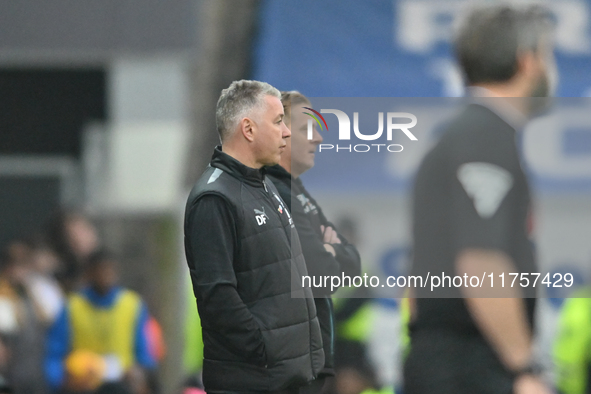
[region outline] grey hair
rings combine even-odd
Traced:
[[[279,90],[267,83],[259,81],[249,80],[233,81],[230,86],[223,90],[217,103],[216,112],[216,126],[222,142],[231,135],[240,120],[255,110],[263,109],[265,105],[265,97],[268,95],[281,99],[281,94]]]
[[[455,38],[455,53],[468,84],[473,84],[487,82],[504,82],[514,76],[518,68],[518,54],[522,51],[529,51],[538,52],[540,43],[544,37],[548,37],[552,31],[553,23],[550,12],[544,7],[537,5],[531,5],[524,7],[518,7],[506,5],[500,5],[474,9],[465,19]]]

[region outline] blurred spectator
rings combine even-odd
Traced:
[[[201,321],[195,303],[195,297],[189,280],[187,281],[186,292],[187,301],[185,323],[185,346],[183,356],[183,365],[186,378],[184,385],[185,388],[194,388],[203,389],[203,385],[200,377],[203,364],[203,345]]]
[[[59,261],[55,253],[50,249],[48,245],[39,238],[35,238],[31,244],[31,272],[27,279],[27,285],[38,306],[45,322],[49,325],[54,321],[63,307],[64,295],[59,283],[55,278],[55,274],[58,267]]]
[[[369,338],[371,326],[375,320],[371,306],[372,300],[366,288],[353,289],[349,288],[342,288],[335,294],[334,302],[336,335],[335,340],[335,365],[336,379],[333,392],[340,394],[357,394],[369,389],[377,388],[376,374],[373,366],[368,356],[367,342]],[[357,222],[352,218],[345,216],[337,219],[337,226],[341,234],[354,245],[360,245],[360,240]]]
[[[332,392],[339,394],[358,394],[378,387],[375,370],[368,356],[368,341],[371,327],[375,320],[372,304],[372,300],[367,288],[341,288],[336,294],[334,299],[335,325],[336,330],[335,345],[335,367],[336,379]],[[346,216],[337,219],[337,226],[341,234],[353,244],[360,246],[360,241],[357,222],[352,218]]]
[[[85,261],[99,246],[99,238],[95,227],[86,216],[79,212],[71,211],[57,211],[50,219],[46,225],[47,238],[50,246],[59,259],[59,266],[57,270],[56,276],[65,292],[67,293],[77,290],[81,287],[81,282]]]
[[[12,394],[13,392],[13,391],[5,380],[1,374],[0,375],[0,394]]]
[[[379,386],[374,368],[368,356],[367,343],[374,317],[371,305],[372,300],[362,293],[367,292],[366,288],[353,289],[354,294],[349,294],[349,298],[335,298],[335,320],[336,330],[335,353],[335,370],[336,374],[335,393],[340,394],[359,394],[368,389],[377,389]]]
[[[554,361],[556,368],[556,386],[561,394],[585,394],[591,392],[591,287],[584,287],[573,294],[571,298],[566,299],[562,307],[557,335],[554,347]]]
[[[106,251],[97,251],[89,257],[86,269],[86,278],[88,286],[77,292],[70,295],[66,305],[49,331],[46,361],[46,374],[51,386],[67,393],[81,393],[99,389],[99,392],[115,392],[113,387],[110,391],[101,386],[115,387],[114,384],[122,385],[133,394],[150,393],[149,371],[156,367],[156,362],[148,335],[149,331],[149,315],[146,307],[138,294],[118,286],[118,272],[116,259]]]
[[[41,308],[36,303],[27,286],[27,279],[32,271],[31,254],[32,250],[26,241],[18,240],[10,243],[1,258],[0,267],[0,371],[4,372],[6,380],[15,393],[19,394],[38,393],[47,393],[43,369],[43,352],[46,326],[42,315]]]

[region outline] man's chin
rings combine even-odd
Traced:
[[[274,158],[267,161],[264,165],[270,167],[274,166],[280,163],[281,157],[280,153],[278,156]]]

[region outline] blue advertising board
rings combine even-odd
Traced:
[[[282,90],[298,90],[310,97],[416,97],[427,98],[463,96],[463,82],[451,50],[454,23],[462,12],[482,2],[463,0],[333,0],[311,1],[267,0],[262,3],[259,18],[259,34],[255,44],[253,78],[268,82]],[[580,110],[578,120],[562,114],[558,126],[544,134],[527,133],[523,136],[526,161],[530,166],[534,187],[541,191],[591,192],[591,120]],[[543,3],[554,13],[556,24],[556,55],[560,78],[557,96],[564,97],[591,97],[591,0],[550,0]],[[317,155],[317,168],[304,175],[310,187],[319,190],[352,190],[367,181],[368,174],[363,167],[356,166],[348,154]],[[406,190],[418,163],[400,164],[391,154],[368,156],[374,170],[373,177],[381,177],[386,183],[372,182],[375,187],[365,186],[372,189]],[[328,178],[329,167],[348,169],[348,183]],[[572,108],[589,107],[589,99],[579,99]],[[432,144],[433,134],[419,138],[421,144]],[[399,171],[397,165],[408,165]],[[565,109],[569,102],[561,101]]]

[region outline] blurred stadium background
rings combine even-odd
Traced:
[[[463,95],[461,78],[450,53],[450,40],[454,19],[467,7],[481,2],[462,0],[300,0],[169,0],[165,2],[152,0],[19,0],[0,3],[0,245],[38,231],[57,207],[82,208],[98,227],[102,243],[119,254],[123,263],[123,284],[141,293],[155,317],[162,323],[168,352],[159,370],[164,392],[171,392],[182,380],[187,275],[182,246],[182,216],[187,192],[204,168],[217,141],[213,109],[221,90],[238,78],[260,79],[282,90],[296,89],[311,97],[455,97]],[[591,127],[589,122],[551,131],[543,140],[525,135],[524,144],[538,196],[540,257],[544,266],[578,271],[582,282],[591,280],[591,248],[589,242],[591,215]],[[406,191],[419,158],[403,165],[386,159],[377,164],[391,178],[387,198],[375,189],[354,193],[354,179],[365,175],[352,169],[349,185],[324,182],[329,173],[313,170],[303,178],[331,217],[337,218],[346,213],[358,223],[363,259],[370,268],[392,274],[402,271],[409,247]],[[559,97],[591,97],[591,0],[538,1],[553,10],[557,22],[556,53],[560,74]],[[387,384],[397,380],[398,303],[383,299],[374,304],[376,320],[369,339],[380,379]],[[541,349],[549,349],[562,294],[549,294],[542,304]],[[333,170],[344,164],[345,156],[330,164]],[[367,195],[377,196],[374,204],[367,204]],[[389,211],[389,222],[379,221]]]

